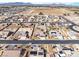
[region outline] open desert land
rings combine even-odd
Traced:
[[[71,11],[66,8],[50,8],[52,7],[48,8],[47,7],[45,8],[41,8],[37,7],[39,8],[32,8],[30,9],[32,10],[24,11],[17,14],[25,14],[29,15],[27,14],[34,15],[35,15],[41,12],[43,12],[43,14],[48,15],[62,15],[66,13],[73,13]]]
[[[56,8],[48,8],[46,9],[36,9],[30,14],[37,14],[41,12],[43,12],[43,14],[48,15],[60,15],[66,12],[64,12],[65,10],[58,8],[60,9]]]
[[[70,8],[72,9],[67,9],[72,12],[72,13],[74,13],[69,16],[64,16],[71,21],[72,21],[78,25],[79,25],[79,16],[78,18],[79,14],[79,9],[77,8]],[[73,18],[72,19],[72,17],[73,17]]]

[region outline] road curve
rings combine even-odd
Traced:
[[[72,25],[68,27],[75,32],[79,33],[79,30],[77,30],[73,28],[75,25]]]

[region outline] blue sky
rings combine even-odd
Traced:
[[[11,2],[29,2],[38,4],[39,2],[39,4],[44,3],[64,3],[75,2],[79,2],[79,0],[0,0],[0,3]]]

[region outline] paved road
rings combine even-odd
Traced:
[[[77,26],[79,27],[79,25],[74,23],[74,22],[71,21],[62,16],[59,17],[61,17],[68,22],[72,24],[72,25],[69,26],[69,28],[75,32],[79,33],[79,30],[76,30],[72,27]]]
[[[17,41],[9,40],[0,40],[0,44],[79,44],[79,40],[21,40]]]
[[[69,28],[78,33],[79,33],[79,30],[77,30],[73,28],[74,26],[75,25],[71,25],[70,27],[69,25]]]
[[[79,24],[76,24],[63,16],[58,16],[62,18],[73,25],[79,26]]]

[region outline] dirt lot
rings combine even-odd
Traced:
[[[30,14],[30,15],[34,14],[35,15],[40,13],[41,12],[46,15],[62,15],[64,13],[69,13],[70,11],[65,8],[32,8],[32,10],[28,11],[24,11],[18,14]]]
[[[37,8],[39,9],[35,9],[30,13],[33,14],[37,14],[41,12],[46,15],[46,14],[49,15],[62,15],[64,13],[68,13],[69,11],[65,9],[59,8],[48,8],[42,9],[44,8],[41,9]]]

